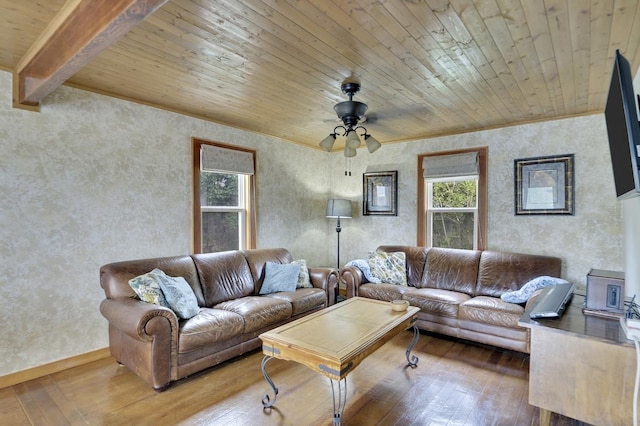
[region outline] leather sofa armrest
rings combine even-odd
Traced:
[[[368,281],[362,272],[358,267],[354,266],[345,266],[341,271],[341,279],[345,282],[346,290],[346,297],[350,298],[358,296],[358,289],[361,284],[368,282]]]
[[[314,267],[309,267],[308,269],[311,283],[315,288],[319,288],[324,290],[327,296],[327,300],[326,305],[327,307],[335,304],[338,285],[338,271],[332,268]]]
[[[118,329],[124,333],[135,339],[145,341],[151,341],[156,334],[166,334],[171,341],[171,336],[177,336],[178,332],[178,322],[177,317],[171,309],[157,305],[143,302],[137,299],[126,297],[119,297],[112,299],[104,299],[100,305],[100,311],[104,317],[108,320],[110,325]],[[167,319],[166,323],[167,327],[147,327],[147,325],[154,317],[163,317]]]

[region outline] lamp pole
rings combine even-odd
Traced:
[[[337,221],[336,231],[337,233],[337,269],[340,269],[340,235],[341,229],[340,216],[338,216]]]

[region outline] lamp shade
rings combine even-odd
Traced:
[[[336,139],[336,137],[335,133],[332,133],[321,141],[319,145],[325,150],[325,151],[330,152],[333,146]]]
[[[333,218],[352,218],[352,204],[350,200],[342,199],[330,199],[327,204],[326,217]]]
[[[347,146],[345,146],[344,151],[344,156],[348,158],[355,157],[357,152],[356,151],[356,150],[351,148]]]
[[[373,137],[371,135],[365,134],[364,139],[365,137],[365,143],[370,153],[374,152],[381,147],[381,145],[379,141],[378,141]]]
[[[346,145],[347,147],[355,150],[357,148],[361,145],[361,141],[355,130],[349,130],[346,136]]]

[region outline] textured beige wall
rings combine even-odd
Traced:
[[[11,109],[11,75],[0,71],[0,270],[0,311],[2,315],[0,334],[0,376],[108,346],[107,324],[97,309],[104,295],[99,285],[99,265],[118,260],[186,254],[191,250],[191,136],[252,148],[257,151],[258,247],[283,246],[295,255],[325,264],[329,253],[326,247],[331,226],[323,215],[328,191],[328,154],[282,141],[147,107],[62,86],[45,99],[40,113]]]
[[[46,99],[40,113],[11,109],[11,75],[0,71],[0,215],[0,311],[4,319],[0,332],[0,376],[107,346],[106,322],[97,309],[104,295],[98,284],[98,266],[111,261],[189,253],[191,242],[191,136],[257,149],[258,243],[260,247],[283,246],[314,264],[334,265],[336,252],[335,220],[323,218],[327,198],[342,197],[353,199],[355,218],[343,221],[341,258],[345,263],[384,243],[416,244],[417,154],[473,146],[489,146],[489,245],[491,249],[558,255],[564,259],[564,276],[582,284],[589,267],[620,270],[623,264],[620,205],[615,200],[603,117],[592,116],[412,142],[386,145],[373,155],[361,148],[352,163],[352,177],[344,177],[344,159],[341,153],[329,154],[274,139],[151,108],[62,86]],[[576,153],[576,216],[516,217],[513,213],[513,159],[567,153]],[[399,217],[362,217],[362,175],[363,171],[399,170]]]
[[[601,114],[424,140],[387,145],[372,154],[361,148],[352,163],[352,177],[344,177],[344,162],[339,153],[334,154],[331,188],[334,194],[355,201],[358,217],[344,222],[341,238],[341,257],[344,263],[350,259],[365,257],[368,251],[381,244],[416,244],[416,228],[417,154],[481,146],[488,146],[488,182],[489,198],[488,249],[558,256],[563,259],[563,277],[583,286],[586,281],[586,275],[591,268],[624,270],[621,204],[616,201],[604,118]],[[576,207],[574,216],[514,216],[514,159],[524,158],[575,153],[575,193]],[[362,216],[362,172],[399,170],[399,195],[398,216]],[[375,136],[375,128],[371,126],[370,132]]]

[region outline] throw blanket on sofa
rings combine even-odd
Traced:
[[[345,266],[354,266],[361,270],[366,279],[371,283],[381,283],[382,281],[378,278],[372,275],[368,260],[358,259],[354,260],[348,262]]]

